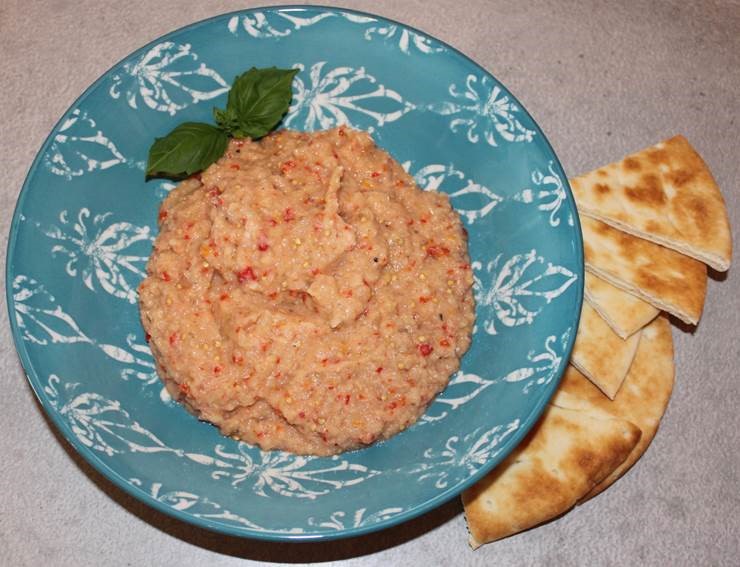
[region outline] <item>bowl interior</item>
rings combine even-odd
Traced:
[[[569,355],[580,312],[583,273],[580,231],[568,183],[553,151],[533,119],[496,79],[452,48],[403,25],[366,14],[320,8],[296,7],[252,10],[225,15],[180,29],[138,50],[107,72],[66,112],[41,149],[25,183],[14,217],[8,251],[7,292],[15,340],[27,375],[45,410],[76,450],[114,482],[147,503],[187,521],[230,534],[273,539],[309,539],[355,535],[397,523],[430,509],[469,486],[508,454],[536,420],[554,390]],[[158,203],[174,184],[164,181],[145,182],[143,170],[149,144],[183,121],[210,121],[213,106],[224,107],[230,81],[247,67],[300,67],[285,127],[314,131],[344,123],[370,131],[377,143],[404,165],[422,187],[446,192],[468,226],[478,318],[472,346],[449,385],[415,426],[384,443],[331,458],[310,458],[260,450],[222,437],[214,427],[198,421],[163,393],[139,320],[136,294],[156,230]]]

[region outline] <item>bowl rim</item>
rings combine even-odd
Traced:
[[[282,4],[241,9],[218,14],[180,27],[161,35],[127,54],[106,70],[73,101],[56,122],[37,151],[18,195],[11,222],[7,247],[5,272],[6,302],[13,341],[28,383],[46,415],[73,449],[100,474],[122,491],[159,512],[200,528],[231,536],[277,542],[308,542],[327,541],[365,535],[401,524],[433,510],[459,495],[499,465],[522,441],[541,416],[560,383],[572,351],[580,318],[583,299],[584,260],[582,232],[574,197],[560,160],[541,127],[513,93],[488,70],[453,46],[417,28],[390,18],[369,12],[334,6],[301,4]],[[16,275],[11,261],[16,246],[23,207],[33,178],[56,132],[71,111],[85,101],[109,76],[111,72],[128,60],[185,31],[196,29],[216,21],[243,14],[261,12],[308,11],[338,12],[372,18],[392,25],[396,25],[437,43],[464,61],[471,64],[502,87],[537,130],[557,169],[562,172],[563,185],[567,195],[566,206],[572,209],[574,223],[576,286],[576,312],[573,318],[573,330],[567,338],[560,363],[551,382],[542,389],[543,394],[505,443],[509,445],[464,481],[405,511],[388,519],[364,526],[347,528],[333,532],[309,533],[287,533],[241,528],[207,518],[196,517],[167,505],[137,487],[100,459],[97,454],[79,442],[59,413],[51,406],[44,393],[41,379],[35,368],[21,335],[15,315],[11,278]]]

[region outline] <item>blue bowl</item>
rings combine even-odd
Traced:
[[[360,12],[312,7],[276,7],[227,14],[182,28],[141,48],[108,71],[75,102],[51,132],[32,165],[17,204],[8,247],[6,288],[14,339],[28,378],[45,411],[73,447],[94,467],[128,493],[159,510],[202,527],[232,535],[274,540],[317,540],[363,534],[402,522],[436,507],[473,484],[510,453],[537,420],[554,391],[570,355],[582,302],[583,260],[579,222],[566,177],[543,132],[517,100],[492,75],[449,46],[403,24]],[[200,422],[165,395],[140,325],[136,293],[155,234],[158,203],[174,184],[163,181],[145,182],[143,168],[151,141],[185,120],[210,121],[212,106],[223,107],[231,80],[248,67],[299,67],[286,127],[311,131],[345,123],[371,132],[376,142],[405,166],[422,187],[446,192],[468,227],[474,272],[477,322],[471,347],[460,369],[417,424],[383,444],[329,458],[314,458],[261,450],[221,436],[214,426]]]

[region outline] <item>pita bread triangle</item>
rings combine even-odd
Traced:
[[[588,302],[584,301],[581,313],[581,317],[571,357],[571,363],[577,368],[610,399],[614,399],[624,380],[635,356],[640,338],[640,332],[636,333],[626,340],[618,336],[607,323]]]
[[[732,242],[727,212],[722,195],[711,173],[702,159],[683,136],[678,136],[630,155],[621,160],[570,180],[570,184],[580,213],[597,219],[623,231],[673,249],[703,262],[720,271],[725,271],[731,266]]]
[[[601,492],[623,475],[645,452],[655,435],[672,393],[675,372],[673,356],[673,345],[670,323],[662,315],[644,328],[632,366],[621,388],[614,401],[610,401],[577,370],[569,366],[551,403],[560,407],[583,411],[589,414],[600,415],[606,412],[635,424],[643,434],[629,457],[588,493],[583,499],[587,499]]]
[[[642,299],[614,286],[590,272],[586,272],[584,280],[584,297],[590,304],[622,339],[628,338],[649,323],[659,314],[659,310]]]
[[[675,251],[618,230],[591,218],[583,216],[580,218],[583,235],[585,263],[588,270],[610,283],[639,297],[659,309],[667,311],[687,323],[696,325],[702,313],[707,283],[707,265]]]
[[[659,317],[643,329],[633,364],[615,400],[611,401],[575,368],[569,366],[555,395],[539,423],[507,459],[478,483],[463,493],[463,502],[473,548],[535,526],[565,513],[575,504],[583,502],[604,490],[619,478],[642,456],[654,437],[671,395],[674,379],[673,345],[670,325],[665,317]]]
[[[569,510],[625,460],[639,441],[640,429],[625,420],[613,418],[607,414],[598,417],[576,410],[548,406],[540,421],[507,459],[481,481],[463,493],[462,498],[469,529],[471,547],[476,548],[480,545],[522,531],[559,516]]]

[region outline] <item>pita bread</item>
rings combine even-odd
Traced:
[[[583,301],[580,321],[570,362],[577,368],[610,399],[614,399],[624,380],[635,356],[640,338],[640,332],[636,333],[626,340],[619,337],[587,301]]]
[[[633,154],[622,160],[573,179],[570,183],[579,211],[584,215],[593,217],[626,232],[676,250],[708,264],[719,271],[726,271],[730,266],[732,245],[728,216],[722,195],[706,164],[683,136],[678,136]]]
[[[581,217],[586,268],[606,281],[643,299],[658,308],[667,311],[687,323],[697,324],[702,312],[707,283],[707,270],[704,264],[677,252],[613,228],[599,221],[586,217]]]
[[[628,458],[587,494],[582,500],[590,498],[604,490],[629,470],[647,449],[655,435],[672,393],[674,378],[673,344],[670,325],[665,317],[659,317],[644,329],[633,364],[615,400],[609,402],[582,374],[569,366],[551,403],[560,407],[581,411],[599,416],[606,412],[637,425],[642,432],[642,436]]]
[[[659,310],[652,305],[635,296],[612,285],[591,273],[586,272],[584,282],[584,297],[609,325],[622,339],[626,339],[649,323],[659,314]]]
[[[625,460],[639,441],[640,429],[625,420],[610,418],[598,418],[579,411],[549,406],[538,423],[519,446],[504,462],[481,481],[463,493],[462,497],[470,534],[470,544],[474,549],[481,545],[527,529],[559,516],[569,510]]]

